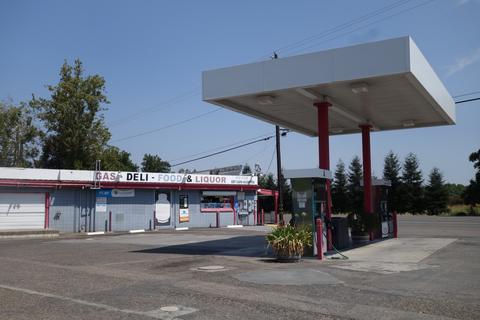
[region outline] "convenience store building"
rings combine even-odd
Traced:
[[[145,230],[163,228],[206,227],[223,227],[231,225],[256,225],[258,177],[254,176],[233,176],[167,173],[94,171],[74,170],[7,168],[0,168],[0,230],[37,229],[53,229],[62,232],[83,232]]]

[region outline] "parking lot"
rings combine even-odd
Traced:
[[[388,240],[369,246],[345,252],[350,260],[328,260],[304,259],[301,263],[274,263],[266,254],[264,236],[267,228],[211,229],[180,231],[166,230],[153,233],[90,237],[84,236],[67,236],[56,239],[0,240],[0,319],[300,319],[478,319],[480,310],[480,217],[400,217],[398,240]]]

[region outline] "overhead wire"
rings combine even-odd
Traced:
[[[413,0],[401,0],[373,11],[367,14],[346,22],[317,35],[314,35],[291,44],[279,48],[279,50],[292,49],[303,46],[310,41],[329,34],[343,30],[348,27],[370,19],[374,17],[392,10]],[[161,106],[166,107],[159,110],[158,111],[162,110],[177,103],[190,95],[196,94],[200,90],[194,89],[171,99],[158,106],[143,109],[136,112],[127,117],[124,117],[113,121],[113,126],[122,121],[128,120],[139,116],[151,110],[156,109]],[[174,126],[188,122],[197,119],[193,117],[172,125],[151,130],[146,132],[115,140],[111,142],[117,142],[130,139],[166,129]],[[426,4],[436,0],[430,0],[418,5],[376,21],[373,23],[377,23],[387,19]],[[345,35],[370,25],[374,24],[372,23],[350,31],[325,41],[329,41]],[[318,43],[302,49],[303,50],[319,44]]]
[[[478,97],[476,98],[469,99],[458,101],[456,101],[455,104],[458,104],[470,102],[480,100],[480,97]]]
[[[252,140],[262,138],[260,137],[265,137],[271,134],[272,133],[266,133],[261,135],[238,141],[225,145],[216,147],[211,149],[196,153],[184,156],[167,161],[170,162],[174,162],[180,160],[198,156],[198,155],[202,155],[206,153],[217,151],[217,150],[233,146],[238,144],[247,142]]]
[[[155,129],[146,131],[144,132],[129,136],[114,140],[110,141],[113,142],[119,142],[127,140],[146,135],[160,131],[180,125],[200,118],[217,112],[221,110],[223,110],[219,108],[217,109],[203,113],[198,115],[184,120],[168,125]]]
[[[185,100],[195,97],[201,90],[197,89],[190,90],[174,97],[163,102],[158,105],[142,109],[128,115],[124,117],[111,121],[109,125],[110,127],[114,127],[120,124],[124,124],[125,122],[130,123],[131,120],[140,117],[145,113],[149,112],[153,113],[165,110],[175,105],[179,102]]]
[[[350,30],[349,31],[335,36],[320,42],[312,44],[299,50],[294,51],[289,53],[292,54],[297,54],[303,52],[308,49],[315,47],[319,45],[339,38],[354,32],[360,30],[388,19],[399,15],[404,13],[415,9],[428,4],[437,0],[428,0],[412,7],[402,10],[398,12],[372,22],[354,29]]]
[[[256,140],[233,147],[223,150],[193,159],[174,164],[170,166],[173,167],[181,165],[200,160],[224,153],[237,149],[253,144],[268,140],[274,137],[275,137],[275,135],[271,135],[271,136]]]
[[[345,22],[332,28],[326,30],[322,32],[284,46],[277,48],[274,52],[281,52],[285,53],[291,50],[305,45],[310,42],[341,31],[347,29],[352,26],[388,12],[401,6],[413,0],[401,0],[375,10],[368,13],[364,15],[351,20]]]
[[[480,91],[472,91],[474,92],[465,93],[453,96],[453,98],[456,98],[465,96],[469,96],[471,95],[480,93]]]

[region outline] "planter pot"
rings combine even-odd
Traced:
[[[352,243],[355,245],[364,244],[369,243],[370,239],[370,237],[368,233],[362,233],[358,234],[352,233]]]
[[[278,261],[285,262],[296,262],[301,260],[302,256],[302,255],[287,256],[277,255],[276,254],[276,258]]]

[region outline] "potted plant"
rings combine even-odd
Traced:
[[[379,219],[377,214],[373,213],[367,213],[363,212],[359,214],[352,213],[348,215],[349,227],[350,225],[352,240],[353,244],[362,244],[370,242],[370,233],[375,231],[379,225]]]
[[[269,247],[273,249],[274,254],[278,260],[287,261],[296,261],[300,260],[304,253],[305,249],[312,246],[312,232],[308,226],[300,226],[284,225],[282,226],[278,226],[272,230],[272,232],[266,236],[266,239]]]

